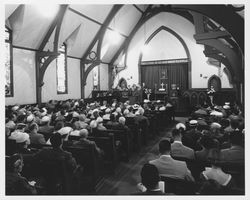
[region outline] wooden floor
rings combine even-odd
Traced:
[[[142,148],[140,152],[134,153],[131,157],[129,162],[120,162],[116,168],[115,174],[111,175],[107,175],[102,181],[100,181],[96,188],[96,195],[128,195],[136,192],[136,186],[140,181],[140,172],[143,164],[149,161],[158,157],[158,144],[160,140],[166,137],[169,137],[171,131],[176,123],[180,122],[184,122],[187,118],[180,117],[176,117],[176,121],[170,124],[166,127],[161,130],[159,135],[150,141],[148,141],[148,144]]]

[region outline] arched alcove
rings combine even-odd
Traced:
[[[186,43],[185,42],[180,35],[171,29],[165,26],[161,26],[152,33],[145,42],[144,46],[148,45],[157,35],[162,33],[166,31],[168,35],[175,39],[178,47],[178,49],[182,49],[183,51],[181,58],[179,57],[178,59],[182,59],[188,62],[188,80],[191,80],[191,58],[189,50]],[[138,64],[139,78],[139,83],[141,83],[141,64],[143,59],[142,59],[144,54],[143,51],[142,51],[139,56]],[[168,56],[165,58],[161,59],[163,60],[169,60]],[[188,86],[190,89],[190,81],[188,81]],[[178,57],[173,58],[177,60],[177,58]],[[156,51],[155,49],[152,51]]]
[[[214,87],[215,91],[220,91],[221,89],[221,80],[218,76],[214,75],[210,77],[208,81],[208,87],[209,89],[212,85]]]

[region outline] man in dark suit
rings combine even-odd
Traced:
[[[54,129],[54,127],[49,125],[50,121],[50,117],[46,116],[44,116],[41,121],[41,126],[39,128],[38,132],[44,135],[46,141],[48,140],[53,133]]]
[[[235,131],[230,134],[230,136],[231,148],[221,150],[221,158],[223,161],[230,162],[244,162],[244,149],[242,146],[244,143],[244,138],[243,134],[238,131]]]
[[[160,157],[157,159],[151,161],[148,163],[155,165],[157,168],[159,172],[160,176],[170,177],[175,178],[184,179],[190,181],[194,181],[194,179],[191,174],[191,173],[187,167],[186,163],[182,161],[174,160],[170,155],[171,149],[171,145],[169,141],[165,139],[161,141],[160,140],[159,147]]]
[[[41,150],[37,153],[34,156],[34,158],[38,160],[42,160],[45,162],[47,161],[45,160],[52,161],[62,158],[64,160],[66,165],[67,171],[71,173],[76,169],[77,165],[76,160],[73,158],[71,153],[63,150],[62,148],[63,140],[63,139],[60,133],[56,133],[51,136],[50,141],[52,146],[52,150],[51,148],[46,148]]]
[[[139,185],[141,189],[142,188],[146,191],[139,192],[141,193],[135,193],[138,195],[164,195],[165,193],[160,190],[159,185],[160,178],[158,169],[154,166],[154,165],[147,163],[142,167],[141,174],[141,179],[142,185]]]
[[[79,136],[82,137],[78,140],[80,141],[75,141],[73,144],[74,147],[83,147],[94,146],[95,151],[97,155],[99,155],[103,154],[103,151],[98,147],[94,141],[91,141],[87,139],[88,135],[89,134],[87,129],[81,129],[79,132]]]
[[[182,136],[181,135],[180,131],[176,129],[175,128],[172,132],[172,136],[174,140],[174,141],[171,145],[171,156],[174,157],[178,157],[185,158],[191,160],[195,159],[194,158],[194,150],[182,144],[181,139]]]
[[[46,142],[44,136],[44,135],[37,133],[37,132],[39,128],[39,126],[35,123],[33,123],[29,128],[30,134],[29,132],[30,138],[30,143],[33,144],[45,144]]]
[[[198,121],[196,120],[192,120],[189,122],[190,128],[191,129],[183,133],[182,137],[182,141],[183,145],[187,146],[187,147],[191,148],[195,151],[198,151],[202,149],[198,142],[198,141],[201,137],[202,136],[201,132],[197,130]]]

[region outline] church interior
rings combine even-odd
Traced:
[[[245,53],[245,35],[244,4],[56,4],[41,3],[37,4],[5,4],[4,55],[5,66],[2,74],[5,85],[5,190],[5,195],[172,195],[245,195]]]

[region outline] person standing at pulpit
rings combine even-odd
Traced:
[[[141,87],[139,85],[133,84],[132,87],[132,95],[129,100],[130,100],[130,103],[133,104],[137,103],[137,105],[140,101],[141,93],[140,95],[141,91]]]
[[[146,93],[147,87],[146,89],[145,83],[142,83],[142,88],[141,89],[142,93],[142,97],[143,101],[145,99],[147,99],[147,94]]]

